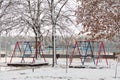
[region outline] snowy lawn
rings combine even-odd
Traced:
[[[0,75],[0,80],[120,80],[120,62],[118,65],[117,71],[117,75],[115,79],[115,77],[116,61],[110,60],[109,59],[109,64],[106,68],[104,64],[104,68],[100,69],[99,68],[95,69],[87,68],[70,68],[66,69],[65,62],[65,60],[60,60],[62,59],[58,60],[58,65],[54,67],[49,66],[37,67],[29,67],[19,68],[21,67],[15,68],[15,70],[9,67],[9,70],[2,70],[1,68]],[[102,63],[100,63],[100,66],[102,66]],[[85,64],[87,64],[86,62]]]

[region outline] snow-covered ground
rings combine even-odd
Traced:
[[[57,65],[54,67],[50,66],[52,65],[47,66],[35,67],[10,67],[6,66],[6,64],[5,63],[0,61],[1,62],[0,65],[0,80],[120,80],[120,63],[118,63],[117,72],[116,78],[115,79],[116,62],[117,64],[116,60],[108,60],[109,64],[110,65],[106,65],[105,60],[99,62],[99,64],[100,65],[96,66],[92,63],[94,62],[88,63],[87,62],[84,64],[92,67],[98,67],[94,69],[92,68],[66,68],[66,60],[64,59],[58,59],[58,65]],[[81,64],[80,60],[73,60],[73,64],[72,65],[74,65],[74,64],[80,66],[78,65],[82,65]],[[51,63],[51,60],[49,59],[46,60],[50,63]]]

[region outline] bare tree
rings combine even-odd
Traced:
[[[72,25],[74,24],[73,17],[74,19],[73,14],[75,17],[74,12],[74,10],[66,9],[69,7],[67,6],[68,0],[47,0],[49,5],[50,11],[51,15],[50,13],[51,18],[52,32],[52,40],[53,54],[53,65],[52,66],[54,67],[56,63],[56,57],[55,46],[56,48],[55,44],[55,40],[56,32],[59,32],[63,37],[64,33],[62,32],[68,32],[70,35],[71,32],[70,27],[74,27],[73,26],[69,26],[65,24],[68,23],[66,24],[71,24],[72,22]],[[71,12],[71,14],[68,14],[68,12]],[[72,19],[71,17],[72,15]]]
[[[49,0],[11,0],[11,6],[8,7],[6,11],[7,15],[5,15],[3,20],[4,24],[3,27],[7,29],[9,29],[10,33],[15,32],[19,34],[24,32],[25,34],[29,32],[29,31],[33,31],[35,34],[35,35],[39,34],[38,35],[42,41],[42,34],[44,34],[46,32],[52,33],[52,29],[51,22],[52,24],[51,19],[51,1]],[[67,6],[70,4],[67,4],[68,0],[57,0],[59,1],[55,1],[54,6],[55,10],[54,11],[55,15],[53,16],[55,16],[55,20],[53,20],[52,21],[54,21],[55,25],[57,25],[56,29],[58,34],[64,33],[62,32],[66,31],[71,34],[72,34],[71,31],[71,26],[75,26],[74,23],[74,17],[73,17],[75,13],[76,12],[71,10],[73,9],[70,9],[70,6]]]
[[[46,31],[44,31],[44,26],[46,18],[47,18],[45,14],[47,13],[46,8],[45,10],[45,5],[42,4],[45,3],[44,0],[11,0],[11,6],[8,7],[6,11],[7,15],[5,15],[3,19],[3,22],[4,26],[3,24],[4,29],[8,29],[8,31],[10,34],[14,32],[15,32],[15,36],[16,34],[20,35],[18,34],[22,34],[24,33],[25,35],[30,32],[34,32],[36,37],[37,36],[38,36],[40,41],[42,41],[42,33]]]
[[[118,34],[120,38],[120,0],[77,0],[79,4],[76,13],[78,17],[77,21],[78,25],[80,23],[82,23],[84,31],[80,32],[80,34],[88,32],[90,33],[86,34],[92,37],[90,38],[94,40],[97,39],[103,39],[101,38],[107,39],[111,39],[115,37],[113,36],[118,36]]]
[[[12,0],[0,0],[0,33],[3,31],[7,30],[5,29],[4,29],[2,25],[3,25],[3,18],[7,13],[6,14],[6,10],[11,4],[10,5],[11,1]]]

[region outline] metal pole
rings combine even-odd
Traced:
[[[35,53],[36,51],[35,55],[36,60],[37,58],[37,53],[38,55],[37,49],[38,45],[37,47],[37,35],[35,37],[36,43],[35,44],[36,48],[35,51],[36,49]]]
[[[1,36],[0,38],[0,61],[1,59]]]
[[[66,74],[68,71],[68,45],[66,45]]]
[[[7,31],[6,33],[5,44],[5,63],[7,63]]]
[[[56,27],[55,22],[55,17],[54,4],[54,0],[51,0],[51,14],[52,26],[52,46],[53,50],[52,48],[53,58],[52,67],[54,67],[56,63],[56,54],[55,51],[56,53],[55,49],[56,51],[55,42],[55,25]]]
[[[53,62],[52,66],[54,67],[56,63],[56,51],[55,38],[55,27],[53,27],[52,38],[52,46],[53,50],[52,48],[53,58]]]

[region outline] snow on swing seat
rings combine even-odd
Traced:
[[[23,66],[32,66],[30,67],[35,66],[45,66],[50,65],[46,62],[41,62],[37,63],[39,62],[35,63],[30,63],[32,62],[28,63],[9,63],[6,65],[11,66],[15,66],[16,67],[21,66],[25,67]]]

